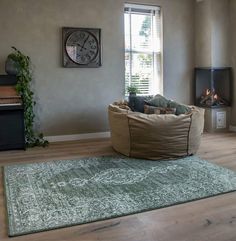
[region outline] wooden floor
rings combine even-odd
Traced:
[[[7,225],[2,180],[2,172],[0,172],[0,241],[12,240],[17,241],[86,241],[90,240],[113,241],[179,241],[236,241],[236,192],[179,205],[129,216],[88,224],[65,228],[12,238],[8,238],[7,233]],[[0,166],[12,163],[30,162],[65,159],[75,159],[84,156],[92,156],[114,154],[108,139],[103,140],[81,141],[58,143],[51,144],[48,148],[36,148],[25,151],[9,151],[0,153]],[[227,134],[204,134],[201,147],[198,153],[200,157],[207,159],[212,162],[236,171],[236,134],[229,133]]]

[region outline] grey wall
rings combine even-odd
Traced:
[[[230,40],[229,33],[229,1],[227,0],[221,1],[223,0],[213,0],[212,3],[212,66],[217,67],[226,67],[230,66],[229,47],[229,38]]]
[[[198,2],[195,3],[195,52],[195,57],[196,67],[208,67],[212,65],[212,29],[211,8],[211,1],[209,0],[203,1],[205,0]]]
[[[203,0],[195,3],[195,27],[196,31],[195,36],[196,36],[195,47],[195,58],[196,66],[201,67],[225,67],[230,65],[229,50],[229,0]]]
[[[0,72],[4,74],[4,62],[10,51],[10,46],[15,46],[31,57],[34,67],[34,87],[38,101],[37,114],[41,130],[47,135],[59,135],[97,132],[109,130],[106,109],[109,103],[122,98],[124,91],[124,64],[123,49],[124,45],[123,26],[123,0],[40,0],[36,1],[28,0],[0,0],[0,25],[1,33],[0,56]],[[194,0],[143,0],[138,2],[159,5],[163,8],[164,40],[164,94],[168,97],[186,103],[192,103],[192,79],[194,63]],[[103,64],[101,68],[95,69],[70,69],[61,67],[61,30],[62,26],[75,27],[93,27],[102,28],[103,54]]]

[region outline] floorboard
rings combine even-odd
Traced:
[[[12,238],[7,237],[7,227],[2,178],[2,171],[0,174],[0,241],[12,240],[17,241],[93,241],[103,240],[101,241],[205,241],[236,241],[236,192],[178,205],[166,208],[113,219],[49,231]],[[108,155],[115,154],[113,150],[109,139],[99,139],[95,140],[77,141],[52,143],[46,148],[37,147],[26,151],[10,151],[0,152],[0,166],[15,163],[28,163],[52,160],[56,160],[77,159],[81,157],[90,156]],[[236,171],[236,133],[225,133],[223,134],[204,134],[200,148],[198,152],[198,156],[217,164]]]

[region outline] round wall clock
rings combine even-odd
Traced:
[[[101,66],[101,43],[100,36],[101,29],[70,28],[63,28],[63,67],[97,67]]]

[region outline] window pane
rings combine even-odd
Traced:
[[[151,54],[139,53],[135,53],[129,54],[131,53],[126,53],[125,58],[125,66],[126,88],[131,84],[137,86],[140,91],[140,94],[149,94],[150,90],[150,85],[153,79],[153,55]]]
[[[139,52],[148,51],[152,52],[152,29],[151,27],[152,23],[152,19],[151,15],[135,14],[131,14],[131,26],[132,46],[132,50],[135,51],[141,51]]]

